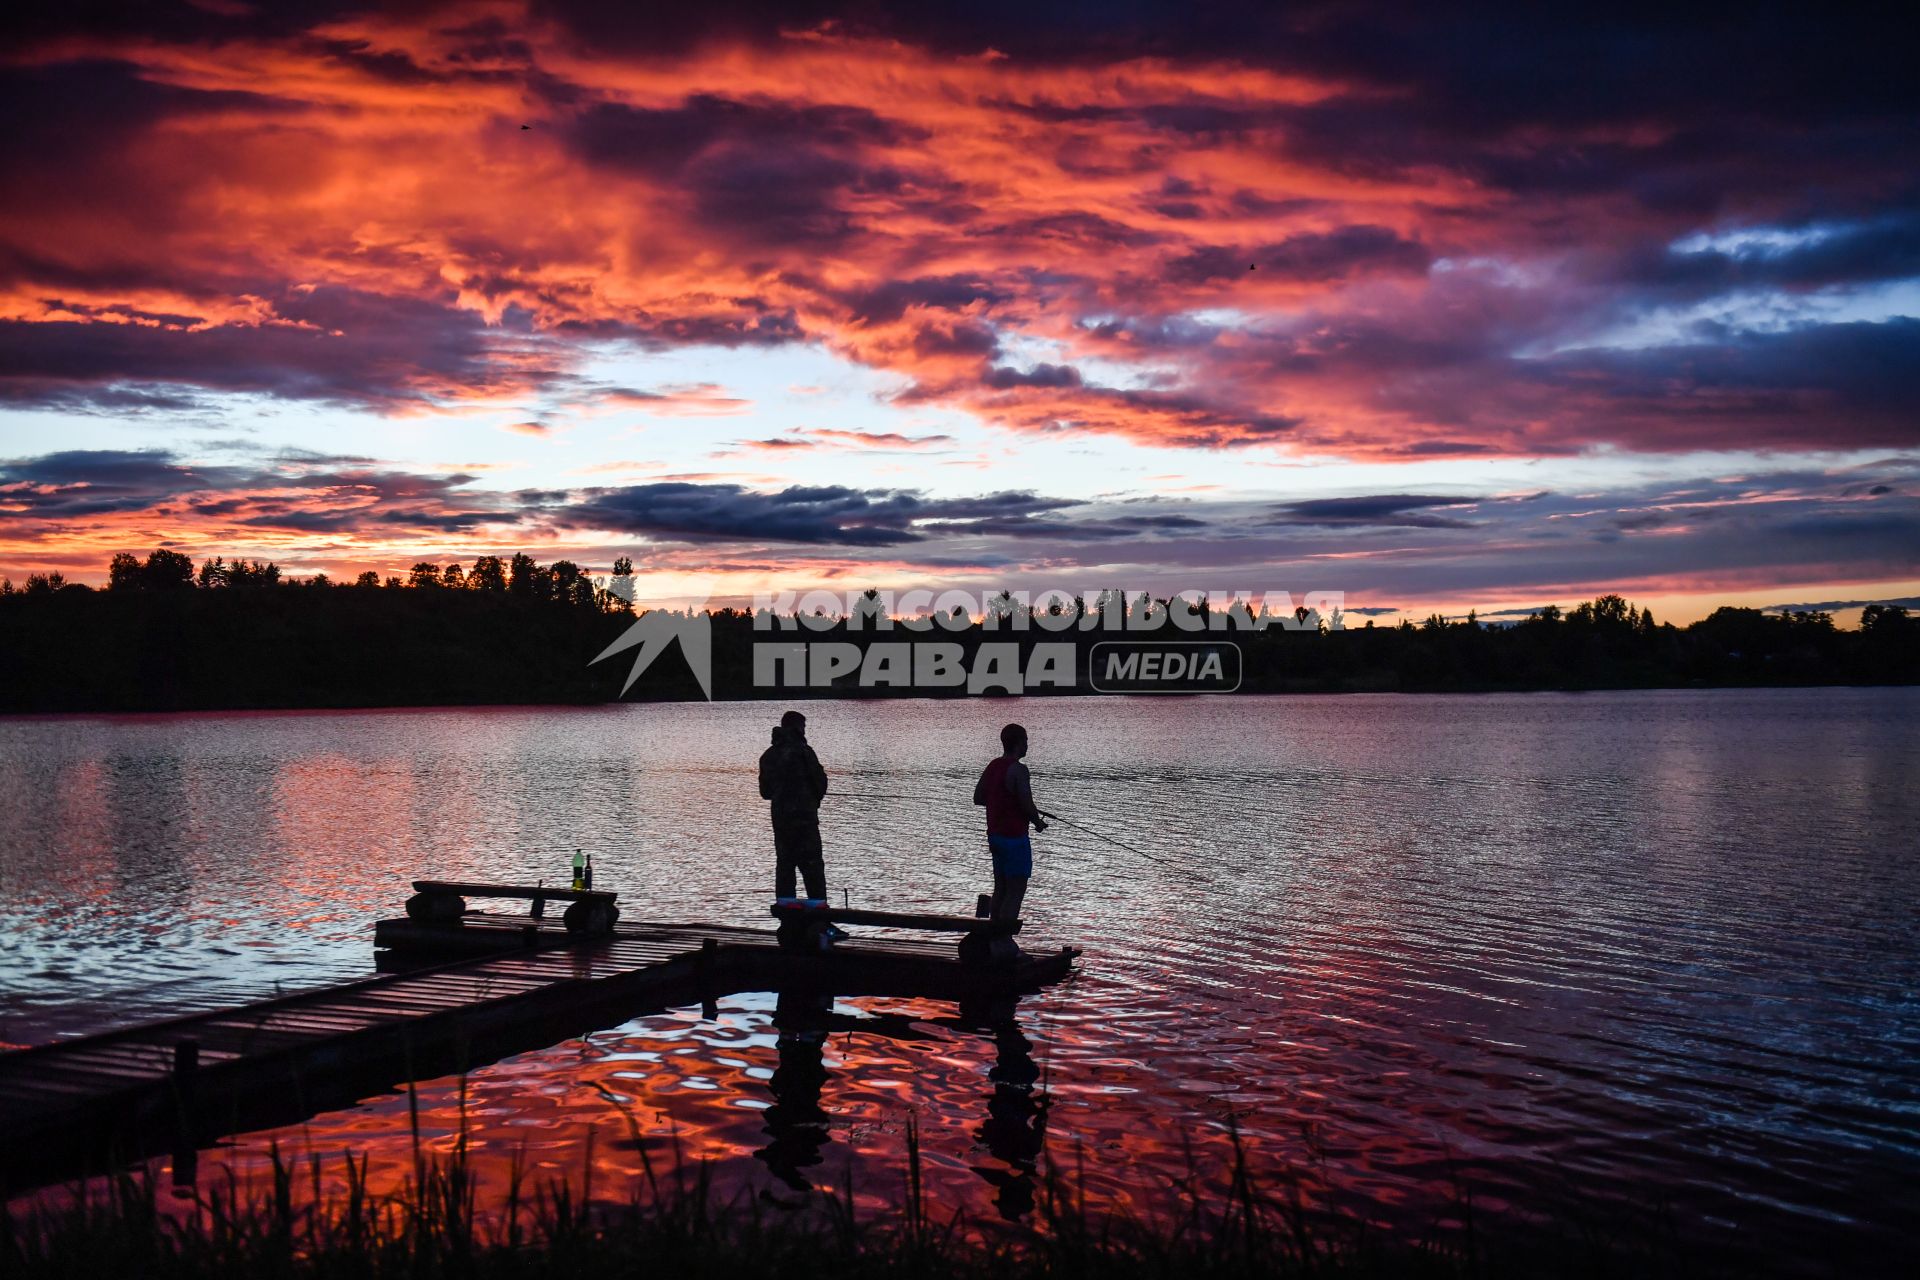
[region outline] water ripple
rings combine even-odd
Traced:
[[[1553,1197],[1665,1209],[1691,1230],[1745,1241],[1772,1260],[1897,1241],[1920,1206],[1920,864],[1920,693],[1816,690],[1442,698],[1071,700],[1023,703],[1041,804],[1150,856],[1059,826],[1041,838],[1031,911],[1037,936],[1088,947],[1081,976],[1020,1006],[1016,1027],[967,1026],[935,1003],[866,1000],[801,1011],[741,996],[709,1024],[683,1012],[642,1019],[474,1073],[464,1103],[477,1150],[559,1171],[578,1166],[589,1130],[609,1193],[677,1139],[730,1178],[783,1198],[852,1179],[878,1201],[895,1190],[907,1114],[918,1116],[933,1183],[948,1204],[1020,1217],[1045,1159],[1081,1161],[1091,1197],[1140,1210],[1171,1201],[1235,1127],[1269,1170],[1317,1170],[1320,1201],[1415,1226],[1447,1214],[1463,1178],[1487,1212]],[[725,706],[0,720],[0,1039],[21,1043],[365,973],[369,921],[394,910],[414,875],[559,880],[581,846],[636,917],[759,922],[770,859],[750,766],[764,740],[767,708]],[[984,885],[977,812],[967,800],[1008,704],[887,702],[817,707],[809,727],[835,782],[823,820],[833,882],[860,903],[962,909]],[[405,1101],[396,1095],[226,1147],[224,1158],[257,1163],[270,1140],[366,1149],[398,1178],[409,1166]],[[457,1081],[422,1088],[432,1141],[450,1145],[460,1126]]]

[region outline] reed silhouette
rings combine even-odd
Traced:
[[[76,1187],[60,1201],[12,1203],[0,1212],[0,1273],[17,1280],[129,1275],[154,1280],[282,1280],[605,1277],[895,1277],[928,1280],[994,1275],[1016,1280],[1173,1280],[1188,1277],[1429,1277],[1464,1280],[1506,1276],[1649,1277],[1754,1273],[1682,1241],[1656,1207],[1601,1216],[1563,1203],[1556,1215],[1514,1214],[1496,1223],[1475,1221],[1469,1187],[1455,1185],[1455,1207],[1422,1231],[1388,1231],[1371,1222],[1367,1205],[1335,1210],[1314,1205],[1312,1169],[1258,1172],[1234,1132],[1224,1181],[1195,1176],[1178,1212],[1151,1216],[1091,1206],[1075,1162],[1039,1160],[1019,1178],[1019,1226],[999,1227],[927,1204],[918,1128],[908,1116],[904,1176],[890,1206],[862,1212],[849,1179],[798,1206],[760,1195],[719,1196],[707,1163],[688,1160],[676,1141],[672,1160],[615,1194],[595,1183],[592,1136],[580,1145],[580,1170],[532,1178],[525,1158],[515,1160],[503,1198],[482,1202],[463,1131],[449,1154],[427,1151],[416,1128],[412,1174],[390,1193],[371,1188],[367,1160],[351,1152],[295,1158],[273,1146],[264,1179],[216,1175],[166,1191],[145,1165]]]

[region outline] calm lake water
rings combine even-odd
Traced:
[[[1029,941],[1084,945],[1081,975],[1019,1005],[1016,1026],[983,1031],[932,1001],[841,1000],[826,1034],[779,1037],[771,995],[649,1017],[476,1071],[466,1083],[467,1122],[484,1161],[524,1150],[535,1170],[580,1170],[592,1142],[596,1193],[624,1199],[646,1151],[706,1156],[724,1185],[790,1204],[847,1183],[884,1200],[898,1187],[907,1117],[916,1119],[938,1202],[985,1220],[1022,1217],[1042,1162],[1079,1162],[1090,1198],[1152,1211],[1177,1201],[1189,1172],[1218,1183],[1235,1125],[1261,1171],[1402,1230],[1444,1218],[1464,1185],[1482,1214],[1565,1196],[1669,1219],[1684,1233],[1814,1262],[1837,1247],[1910,1254],[1920,1175],[1920,690],[1793,690],[1490,696],[894,702],[814,705],[809,732],[834,780],[823,818],[831,882],[861,905],[967,910],[986,876],[972,785],[1009,714],[1030,726],[1040,803],[1152,854],[1150,859],[1058,826],[1039,839]],[[21,1045],[370,972],[370,922],[396,913],[414,876],[561,881],[574,848],[587,848],[630,918],[763,923],[771,849],[752,771],[774,709],[733,704],[0,720],[0,1040]],[[397,1093],[205,1156],[251,1168],[274,1139],[302,1151],[362,1150],[396,1178],[410,1159],[406,1100]],[[460,1088],[437,1080],[420,1093],[430,1141],[450,1144]]]

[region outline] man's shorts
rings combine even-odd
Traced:
[[[1032,871],[1032,849],[1030,836],[1012,837],[990,834],[988,838],[994,875],[1011,878],[1030,878]]]

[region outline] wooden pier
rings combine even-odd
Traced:
[[[783,948],[774,931],[699,924],[620,923],[586,941],[555,920],[468,913],[453,921],[380,921],[375,940],[387,948],[379,976],[250,1004],[0,1054],[0,1190],[8,1194],[64,1176],[104,1170],[153,1154],[189,1152],[221,1135],[296,1122],[321,1111],[345,1107],[403,1082],[463,1071],[667,1008],[712,1002],[735,992],[806,990],[845,996],[892,996],[963,1000],[1022,994],[1066,977],[1078,952],[1070,947],[987,965],[961,963],[949,941],[858,937],[810,955]]]

